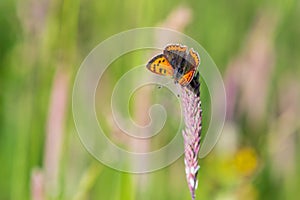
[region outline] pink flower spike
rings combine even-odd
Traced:
[[[182,93],[181,98],[183,109],[184,118],[185,124],[185,128],[182,132],[184,140],[184,158],[186,177],[189,189],[193,200],[195,199],[195,191],[198,185],[197,174],[200,167],[198,163],[198,155],[200,147],[201,134],[202,126],[201,121],[202,123],[202,114],[200,96],[199,92],[195,93],[187,87],[182,87]]]

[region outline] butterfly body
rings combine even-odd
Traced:
[[[163,53],[156,56],[151,59],[148,63],[146,67],[152,72],[160,75],[169,76],[173,78],[175,83],[179,83],[182,86],[186,86],[190,83],[193,78],[199,64],[200,60],[198,53],[191,49],[188,52],[186,46],[178,45],[169,45],[164,49]]]

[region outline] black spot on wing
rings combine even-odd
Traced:
[[[166,74],[167,70],[166,72],[166,69],[160,68],[159,71],[159,73],[164,74]]]

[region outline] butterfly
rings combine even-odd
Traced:
[[[172,44],[165,47],[162,54],[157,55],[150,60],[146,66],[151,72],[161,75],[165,76],[169,76],[173,78],[175,83],[179,83],[182,86],[187,86],[192,80],[199,64],[200,64],[200,58],[197,52],[192,49],[192,48],[188,51],[186,46],[181,45],[177,44]]]

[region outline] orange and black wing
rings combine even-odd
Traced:
[[[173,52],[186,52],[187,48],[187,47],[182,45],[176,44],[170,44],[172,45],[167,45],[165,48],[166,51]]]
[[[182,86],[186,86],[191,82],[193,78],[195,73],[195,69],[193,69],[191,70],[186,73],[179,79],[178,83]]]
[[[192,80],[199,64],[200,64],[200,58],[197,52],[195,51],[191,48],[188,53],[187,58],[186,70],[187,70],[184,74],[179,80],[178,82],[183,86],[185,86],[189,84]]]
[[[161,75],[168,76],[173,76],[174,72],[174,70],[173,68],[167,59],[165,55],[161,54],[154,57],[150,60],[146,66],[151,72]]]

